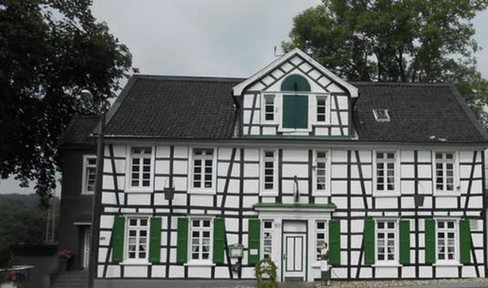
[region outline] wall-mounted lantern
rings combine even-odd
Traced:
[[[165,199],[166,200],[170,201],[174,199],[174,194],[175,190],[174,187],[166,187],[168,188],[164,188],[163,193],[164,191]]]

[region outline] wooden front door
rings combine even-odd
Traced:
[[[283,241],[283,253],[282,260],[284,281],[306,281],[307,261],[307,237],[306,222],[290,221],[284,222]]]

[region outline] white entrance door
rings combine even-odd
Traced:
[[[83,250],[83,260],[82,265],[83,263],[83,268],[87,269],[89,265],[90,253],[90,246],[91,232],[91,228],[92,227],[88,226],[84,229],[83,241],[84,239]]]
[[[305,281],[307,261],[306,257],[307,245],[306,222],[290,221],[284,222],[283,239],[283,262],[284,281]]]

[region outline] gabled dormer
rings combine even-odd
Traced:
[[[344,136],[349,137],[351,132],[351,99],[358,96],[358,89],[332,73],[302,51],[298,49],[294,49],[281,57],[254,75],[237,85],[233,87],[233,96],[239,98],[242,105],[242,112],[241,131],[243,136],[273,135],[296,136]]]

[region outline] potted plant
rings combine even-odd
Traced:
[[[71,250],[62,250],[58,253],[60,264],[60,270],[63,271],[68,271],[70,259],[74,256],[74,252]]]

